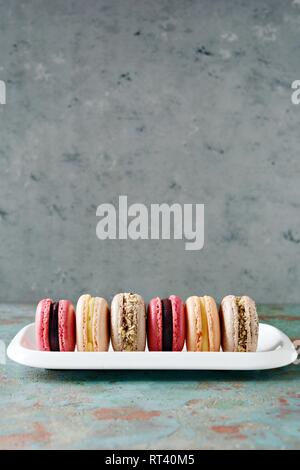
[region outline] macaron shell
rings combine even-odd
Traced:
[[[236,303],[236,297],[233,295],[227,295],[222,299],[219,311],[221,334],[221,340],[222,350],[225,352],[238,352],[238,328],[239,322],[238,309]]]
[[[208,296],[203,297],[205,307],[207,322],[209,346],[209,351],[215,352],[219,352],[220,348],[220,343],[221,339],[220,332],[220,323],[218,311],[217,306],[215,301],[212,297]]]
[[[92,322],[93,351],[108,351],[110,338],[109,311],[108,302],[103,298],[99,297],[95,297],[94,302],[94,310]]]
[[[186,342],[188,351],[202,351],[202,328],[201,309],[200,300],[198,296],[190,296],[186,301],[185,309],[186,311]]]
[[[184,312],[184,305],[182,300],[179,296],[172,295],[168,298],[171,302],[172,308],[173,329],[173,333],[172,350],[175,351],[182,351],[184,345],[186,334],[186,324]]]
[[[83,294],[78,300],[76,308],[76,334],[77,350],[81,352],[87,351],[88,344],[87,329],[88,314],[89,308],[89,303],[91,296],[87,294]]]
[[[74,307],[69,300],[59,300],[58,317],[58,325],[59,345],[60,351],[74,351],[76,343],[76,338],[75,315]]]
[[[49,328],[50,310],[53,300],[48,298],[49,299],[42,299],[38,304],[36,311],[35,320],[36,342],[37,349],[41,351],[50,351],[49,334]]]
[[[251,351],[256,352],[258,343],[259,329],[259,320],[255,302],[251,299],[249,298],[251,302],[250,304],[251,318],[251,336],[252,340]]]
[[[122,351],[123,342],[121,336],[120,332],[122,316],[123,304],[123,294],[116,294],[112,300],[111,309],[111,336],[112,344],[114,351]]]
[[[144,351],[146,346],[146,308],[145,303],[143,299],[140,295],[136,294],[138,300],[137,309],[137,326],[138,324],[137,331],[137,351]]]
[[[148,340],[148,347],[149,351],[162,351],[162,305],[160,297],[156,297],[151,300],[148,306],[147,324]]]

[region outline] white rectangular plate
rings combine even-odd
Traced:
[[[49,369],[91,369],[108,370],[112,369],[161,370],[251,370],[270,369],[284,366],[296,361],[297,353],[293,344],[283,332],[270,325],[260,324],[259,328],[258,351],[254,353],[208,352],[189,352],[185,351],[179,352],[115,352],[111,350],[107,352],[44,352],[36,350],[34,322],[21,329],[11,342],[7,350],[8,357],[14,361],[27,366]]]

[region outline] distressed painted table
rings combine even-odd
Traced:
[[[31,369],[14,363],[7,359],[5,364],[0,365],[1,406],[0,421],[0,449],[89,448],[175,449],[280,448],[285,449],[300,448],[300,364],[272,371],[248,372],[200,372],[82,371],[52,371]],[[278,326],[292,338],[300,338],[300,306],[260,306],[260,320]],[[34,306],[7,305],[1,304],[0,309],[0,338],[6,345],[21,327],[32,321],[34,313]]]

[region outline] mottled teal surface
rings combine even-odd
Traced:
[[[294,365],[272,371],[248,372],[200,372],[80,371],[51,371],[31,369],[14,363],[7,359],[6,365],[0,365],[1,399],[0,428],[0,448],[38,449],[51,448],[102,448],[119,449],[123,448],[142,449],[183,448],[187,449],[268,448],[285,449],[300,448],[300,365]],[[259,310],[261,319],[282,329],[292,338],[300,338],[300,306],[261,306]],[[0,305],[0,337],[7,345],[18,330],[33,319],[34,308],[30,306]]]

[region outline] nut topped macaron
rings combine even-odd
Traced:
[[[111,306],[111,336],[113,349],[116,351],[144,351],[146,343],[146,310],[143,298],[139,295],[135,293],[118,293],[113,299]]]
[[[187,340],[187,347],[188,351],[217,352],[220,350],[220,327],[219,316],[215,300],[209,296],[197,297],[199,296],[191,296],[186,301]]]
[[[220,315],[222,335],[222,350],[226,352],[256,352],[258,340],[259,322],[255,302],[249,296],[239,296],[229,295],[224,297],[220,306]]]

